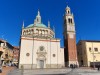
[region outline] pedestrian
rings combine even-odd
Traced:
[[[74,63],[73,66],[74,70],[76,67],[76,65]]]
[[[2,66],[0,64],[0,73],[2,73]]]
[[[97,69],[98,67],[98,72],[100,69],[100,65],[98,63]]]
[[[100,63],[99,65],[99,69],[98,69],[100,72]]]
[[[70,68],[73,69],[73,64],[70,64]]]

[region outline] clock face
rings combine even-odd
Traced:
[[[70,29],[71,31],[75,31],[75,30],[74,26],[71,26]]]
[[[75,31],[75,27],[73,26],[69,26],[68,24],[67,29],[69,31]]]
[[[69,34],[69,38],[73,38],[72,39],[74,38],[74,34]]]

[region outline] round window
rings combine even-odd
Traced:
[[[57,55],[53,54],[53,58],[54,57]]]
[[[31,54],[27,53],[26,52],[26,56],[29,56]]]
[[[40,51],[43,51],[44,49],[44,47],[42,46],[40,46]]]

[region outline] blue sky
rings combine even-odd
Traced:
[[[38,9],[39,9],[41,14],[42,20],[43,23],[47,25],[48,20],[50,20],[51,26],[52,29],[54,25],[55,26],[56,36],[56,38],[60,38],[61,40],[61,46],[63,46],[63,14],[65,13],[65,9],[67,5],[69,5],[74,15],[76,28],[76,41],[81,40],[79,39],[90,40],[100,40],[100,0],[0,0],[0,38],[6,39],[7,41],[13,45],[18,46],[20,38],[21,31],[23,19],[25,22],[25,26],[27,26],[33,22],[37,14]]]

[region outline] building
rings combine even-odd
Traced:
[[[35,20],[34,19],[34,23],[29,25],[26,27],[24,27],[24,23],[23,22],[22,32],[20,40],[20,51],[19,64],[19,68],[20,70],[23,66],[25,68],[23,69],[27,69],[42,68],[60,68],[64,67],[64,48],[61,48],[60,45],[60,39],[56,38],[55,39],[55,34],[54,29],[53,31],[50,27],[50,22],[48,22],[48,26],[46,26],[46,25],[42,23],[41,18],[39,10]]]
[[[69,66],[70,67],[72,65],[77,65],[78,66],[77,54],[76,45],[76,37],[75,26],[74,17],[72,13],[71,14],[71,10],[70,7],[67,6],[65,10],[66,11],[64,17],[64,26],[63,24],[64,28],[63,26],[64,30],[63,32],[64,40],[64,54],[65,58],[64,56],[65,62],[65,66]]]
[[[0,55],[1,65],[3,66],[7,65],[12,62],[13,58],[13,46],[7,42],[8,41],[2,40],[0,38]]]
[[[87,67],[93,66],[91,67],[95,66],[94,67],[98,65],[100,65],[100,41],[90,40],[81,40],[77,43],[77,47],[78,61],[80,66],[89,66]]]
[[[17,65],[18,64],[19,56],[19,47],[13,46],[14,47],[13,50],[13,63]]]

